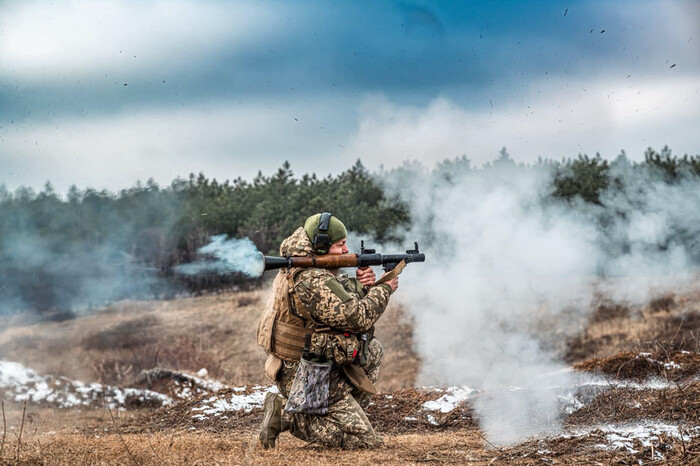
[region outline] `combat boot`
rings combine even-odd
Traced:
[[[282,409],[284,405],[284,399],[279,395],[274,393],[268,392],[265,397],[263,405],[264,412],[259,435],[260,442],[265,449],[275,446],[276,439],[280,433],[288,428],[287,423],[283,422],[282,413]]]

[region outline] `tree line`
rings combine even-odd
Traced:
[[[263,253],[275,254],[282,240],[301,224],[307,216],[317,212],[332,211],[354,231],[382,241],[401,240],[397,232],[411,223],[410,206],[397,197],[388,195],[382,187],[382,179],[387,173],[370,173],[359,160],[352,167],[338,174],[320,178],[313,174],[295,175],[287,161],[274,174],[267,176],[260,173],[251,181],[240,179],[219,181],[201,174],[176,179],[167,186],[160,186],[151,179],[115,193],[104,190],[70,188],[65,195],[59,195],[48,181],[40,192],[22,186],[11,193],[0,184],[0,283],[10,283],[15,289],[12,299],[27,302],[30,295],[51,286],[52,276],[74,277],[71,282],[80,282],[82,268],[92,275],[101,273],[95,264],[84,265],[94,257],[125,267],[133,274],[134,266],[173,280],[172,267],[195,259],[197,249],[208,242],[209,236],[217,234],[250,238]],[[648,149],[642,162],[630,162],[624,153],[611,161],[595,156],[580,155],[576,158],[557,161],[542,159],[533,164],[515,164],[504,150],[491,165],[506,164],[515,170],[543,169],[552,173],[548,197],[557,202],[581,202],[604,206],[603,192],[626,182],[622,173],[654,173],[670,184],[690,179],[700,179],[700,155],[677,157],[666,146],[659,152]],[[211,276],[189,279],[177,278],[190,292],[231,283],[230,279]],[[470,167],[468,158],[445,160],[436,167],[448,180],[456,164],[474,171],[486,169]],[[46,302],[34,303],[34,307],[62,307],[61,300],[49,297]],[[10,306],[11,298],[0,289],[0,305]],[[76,292],[64,279],[59,286],[68,287],[65,294]],[[47,272],[47,264],[52,265],[53,272]],[[79,265],[71,262],[80,257]],[[100,256],[90,255],[101,250]]]

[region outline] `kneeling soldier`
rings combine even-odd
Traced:
[[[374,325],[384,312],[391,294],[398,288],[398,277],[376,286],[374,271],[370,267],[357,269],[356,279],[351,279],[335,270],[316,268],[295,268],[279,271],[274,283],[271,295],[258,327],[258,342],[269,353],[264,367],[266,375],[277,384],[279,394],[267,393],[264,403],[264,415],[259,439],[265,448],[273,447],[280,432],[287,430],[297,438],[330,447],[361,448],[374,447],[382,444],[382,438],[376,434],[363,409],[367,407],[376,382],[383,354],[382,345],[373,337]],[[280,251],[281,256],[310,256],[347,254],[346,229],[342,222],[327,212],[309,217],[304,224],[282,243]]]

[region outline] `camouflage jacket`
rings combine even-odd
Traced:
[[[350,279],[344,274],[337,275],[328,269],[309,268],[295,275],[294,288],[306,310],[317,325],[328,326],[344,332],[361,333],[369,331],[384,312],[392,292],[391,288],[385,284],[367,289],[356,279]],[[281,244],[280,255],[303,256],[312,254],[312,245],[303,228],[299,228]]]
[[[310,268],[295,274],[294,288],[303,305],[317,325],[326,325],[345,332],[360,333],[370,330],[383,313],[388,303],[392,290],[385,284],[367,289],[357,280],[348,278],[345,274],[335,275],[332,271],[318,268]],[[307,256],[313,253],[312,244],[303,228],[299,228],[282,243],[280,250],[281,256]],[[339,368],[334,365],[330,375],[329,403],[332,404],[348,395],[354,388]],[[277,386],[284,397],[288,396],[295,376],[298,363],[284,362],[277,380]]]

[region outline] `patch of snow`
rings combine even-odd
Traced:
[[[206,368],[202,368],[196,373],[197,377],[203,378],[208,376],[208,372]]]
[[[436,400],[423,403],[422,408],[429,411],[438,411],[442,413],[447,413],[452,411],[459,405],[468,399],[470,395],[478,393],[478,391],[465,386],[459,387],[451,387],[446,390],[445,394]]]
[[[428,422],[433,425],[438,426],[439,424],[436,420],[434,416],[432,414],[428,414],[427,417]]]
[[[269,392],[278,393],[277,386],[271,386],[267,387],[257,386],[252,393],[239,395],[235,394],[225,397],[221,397],[213,396],[203,401],[191,410],[197,413],[192,416],[193,419],[200,420],[206,419],[210,416],[218,417],[227,412],[236,411],[242,411],[249,412],[256,408],[262,407],[265,395]]]
[[[586,436],[596,431],[600,431],[605,435],[606,443],[595,444],[595,448],[603,450],[611,450],[624,449],[630,453],[637,453],[638,451],[635,446],[649,447],[655,442],[659,440],[659,435],[664,435],[688,441],[695,437],[700,436],[700,427],[686,428],[682,429],[680,426],[651,420],[648,420],[636,423],[618,424],[597,425],[575,430],[572,434],[576,437]],[[571,437],[561,436],[565,438]]]
[[[27,401],[35,403],[49,403],[61,408],[90,407],[103,407],[105,402],[111,407],[118,408],[124,408],[128,399],[143,402],[154,402],[161,405],[172,405],[172,399],[165,395],[148,390],[126,389],[95,383],[86,384],[80,381],[75,381],[62,377],[43,376],[19,363],[0,360],[0,393],[6,398],[16,401]]]

